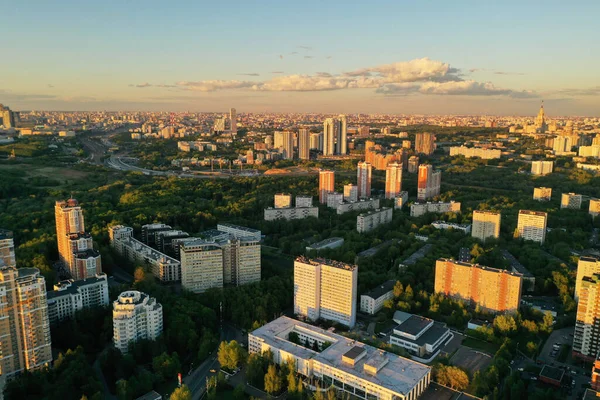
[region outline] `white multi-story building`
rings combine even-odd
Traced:
[[[593,217],[600,215],[600,199],[590,199],[589,210],[589,214]]]
[[[364,162],[359,162],[357,168],[357,188],[358,198],[362,199],[366,199],[370,198],[371,194],[372,167],[370,163]]]
[[[402,163],[399,164],[395,162],[389,164],[386,168],[385,194],[386,199],[392,199],[396,198],[401,191],[402,183]]]
[[[14,248],[13,233],[8,230],[0,229],[0,259],[4,264],[6,266],[16,266],[16,262]]]
[[[374,210],[368,211],[357,216],[357,231],[361,233],[370,231],[381,225],[391,222],[393,217],[393,208],[385,208]]]
[[[48,317],[51,325],[66,319],[70,319],[74,318],[76,312],[86,308],[104,307],[109,305],[109,299],[108,282],[106,274],[102,273],[95,277],[77,281],[71,280],[62,281],[54,286],[54,291],[47,292]]]
[[[356,318],[357,286],[358,266],[325,259],[310,259],[303,257],[298,257],[294,262],[294,313],[314,321],[321,319],[332,321],[351,327],[355,326]]]
[[[547,213],[527,210],[520,210],[518,218],[517,235],[525,240],[531,240],[543,244],[545,240],[547,219]]]
[[[356,185],[351,184],[347,184],[345,185],[344,186],[344,194],[343,192],[344,201],[349,202],[354,202],[358,201],[358,189]]]
[[[236,225],[227,223],[219,223],[217,226],[217,230],[223,232],[231,234],[234,238],[238,239],[243,237],[246,238],[250,238],[256,241],[261,241],[262,238],[260,230],[255,229]]]
[[[268,208],[264,210],[264,221],[271,221],[279,219],[291,220],[296,219],[304,219],[309,217],[313,217],[318,218],[319,212],[318,207],[293,207],[289,208]]]
[[[295,199],[295,203],[297,208],[303,208],[312,207],[313,205],[313,200],[312,196],[301,195],[297,195]]]
[[[406,349],[410,354],[418,357],[422,357],[437,354],[438,351],[453,335],[445,324],[420,316],[397,311],[394,315],[394,321],[399,323],[393,330],[389,338],[389,343]]]
[[[600,158],[600,145],[594,145],[590,146],[580,146],[579,149],[579,156],[582,157],[587,157]]]
[[[336,209],[338,205],[342,204],[344,201],[344,197],[342,193],[334,192],[327,194],[327,207]]]
[[[304,160],[308,160],[310,157],[310,133],[309,129],[305,128],[300,128],[298,134],[298,153],[299,159]]]
[[[395,281],[390,280],[364,294],[361,295],[360,300],[360,311],[369,314],[373,315],[383,308],[385,301],[393,299],[393,289],[395,285]]]
[[[335,151],[335,140],[339,133],[339,123],[333,118],[328,118],[324,121],[323,144],[323,156],[329,156],[334,155]]]
[[[553,150],[554,154],[559,155],[567,154],[571,152],[573,146],[572,137],[570,136],[556,136],[553,141]]]
[[[535,187],[534,190],[533,195],[533,199],[539,201],[549,201],[551,200],[552,192],[552,188],[540,187]]]
[[[369,200],[360,200],[355,202],[338,204],[335,212],[339,215],[343,214],[347,212],[365,210],[374,209],[378,209],[380,206],[380,199],[371,199]]]
[[[431,367],[370,346],[320,328],[286,317],[281,317],[248,334],[249,352],[260,354],[270,350],[274,362],[281,365],[291,360],[297,373],[317,383],[321,388],[334,387],[357,398],[369,400],[416,400],[427,388],[431,379]]]
[[[478,157],[482,159],[499,159],[501,156],[501,150],[497,149],[487,149],[475,147],[471,148],[463,146],[454,146],[450,148],[450,156],[455,156],[462,155],[467,158]]]
[[[292,195],[287,193],[279,193],[274,195],[274,204],[275,208],[287,208],[292,206]]]
[[[495,239],[499,238],[500,232],[501,216],[500,212],[484,211],[475,210],[477,211],[473,211],[472,228],[471,232],[473,237],[483,241],[489,238],[493,238]]]
[[[531,174],[534,175],[544,175],[551,174],[553,171],[553,161],[533,161],[532,163]]]
[[[438,202],[416,203],[411,204],[410,213],[411,216],[416,217],[423,215],[427,213],[434,213],[461,212],[461,203],[452,201],[450,202]]]
[[[441,221],[435,221],[430,224],[435,228],[440,229],[446,230],[449,229],[459,230],[468,235],[471,231],[471,225],[469,224],[461,224],[449,222]]]
[[[408,200],[408,192],[406,191],[400,191],[402,192],[398,193],[394,201],[394,208],[397,209],[402,209],[405,204],[407,204]]]
[[[142,339],[155,340],[162,334],[163,328],[163,310],[161,305],[153,298],[144,293],[137,291],[127,291],[120,294],[117,300],[113,302],[113,340],[115,347],[123,353],[127,353],[129,344]]]
[[[293,132],[288,131],[284,131],[282,134],[283,145],[282,146],[283,153],[283,158],[291,160],[294,159],[294,136]]]
[[[219,244],[201,239],[196,239],[182,244],[180,252],[182,267],[182,287],[186,290],[196,293],[202,293],[211,288],[223,288],[224,268],[223,249]]]
[[[600,275],[596,274],[583,277],[580,286],[578,303],[572,349],[574,358],[582,359],[588,362],[592,362],[596,360],[600,347],[600,341],[597,339],[600,334],[600,327],[598,323],[600,316]]]
[[[570,209],[581,209],[582,201],[582,195],[577,194],[573,193],[562,193],[561,198],[561,209],[567,208]]]
[[[133,238],[133,228],[117,225],[109,228],[109,234],[112,247],[121,255],[127,258],[133,262],[143,263],[148,266],[153,275],[162,282],[172,282],[181,280],[181,266],[179,261],[167,255],[162,253],[147,245]]]
[[[578,301],[579,297],[579,293],[581,289],[581,284],[584,277],[590,277],[595,274],[600,274],[600,259],[593,257],[582,256],[578,261],[576,281],[574,296],[575,301]]]

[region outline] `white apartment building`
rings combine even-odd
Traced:
[[[473,211],[472,228],[471,233],[473,237],[479,239],[480,241],[484,241],[489,238],[493,238],[495,239],[499,238],[500,232],[501,216],[500,212],[484,211],[475,210],[477,211]]]
[[[373,315],[382,309],[385,301],[393,299],[393,289],[395,285],[395,281],[390,280],[364,294],[361,295],[360,300],[360,311],[369,314]]]
[[[262,238],[260,230],[255,229],[236,225],[227,223],[219,223],[217,226],[217,230],[223,232],[228,233],[237,239],[244,237],[245,238],[250,238],[256,241],[261,241]]]
[[[268,208],[264,210],[264,221],[271,221],[279,219],[291,220],[296,219],[304,219],[309,217],[313,217],[318,218],[319,212],[318,207],[294,207],[290,208]]]
[[[325,259],[310,259],[303,257],[298,257],[294,262],[294,313],[314,321],[322,319],[336,322],[351,328],[355,325],[356,319],[357,284],[358,266]]]
[[[342,193],[334,192],[332,192],[327,194],[327,207],[336,209],[338,205],[342,204],[344,201],[344,197]]]
[[[590,199],[589,210],[589,214],[595,217],[599,215],[600,215],[600,199]]]
[[[539,201],[549,201],[551,200],[552,192],[552,188],[540,187],[535,187],[534,190],[533,195],[533,199]]]
[[[172,282],[181,280],[181,267],[180,262],[173,258],[156,250],[153,248],[133,238],[133,228],[119,225],[109,228],[109,234],[112,247],[121,255],[127,258],[133,262],[143,263],[149,266],[150,270],[155,277],[163,282]]]
[[[576,281],[575,291],[574,296],[575,301],[578,301],[581,288],[582,281],[584,277],[590,277],[595,274],[600,274],[600,259],[594,257],[590,257],[582,256],[578,261]]]
[[[297,373],[318,383],[321,388],[334,387],[338,390],[350,394],[354,398],[369,400],[416,400],[427,388],[431,379],[431,367],[396,355],[308,324],[286,317],[281,317],[248,334],[249,352],[261,354],[269,350],[273,355],[273,361],[281,365],[291,359]],[[291,332],[297,337],[300,345],[289,340]],[[320,352],[313,350],[313,346],[319,348]]]
[[[579,156],[581,157],[585,157],[600,158],[600,145],[594,145],[590,146],[580,146],[579,149]]]
[[[440,229],[446,230],[451,229],[458,230],[463,232],[468,235],[471,231],[471,227],[473,227],[469,224],[461,224],[449,222],[441,221],[435,221],[430,224],[435,228]]]
[[[573,193],[562,193],[561,198],[561,209],[566,209],[564,208],[573,209],[581,209],[582,201],[582,195],[577,194]]]
[[[482,159],[499,159],[501,156],[501,150],[497,149],[488,149],[476,147],[471,148],[463,146],[451,146],[450,149],[450,156],[455,156],[462,155],[467,158],[478,157]]]
[[[51,324],[55,324],[66,319],[71,319],[75,317],[76,312],[86,308],[101,307],[109,306],[109,296],[107,274],[101,273],[92,278],[77,281],[71,280],[62,281],[54,286],[54,291],[47,292],[48,317]]]
[[[371,199],[369,200],[360,200],[355,202],[338,204],[336,208],[336,213],[339,215],[349,212],[362,210],[377,209],[380,207],[380,199]]]
[[[532,162],[531,173],[533,175],[544,175],[551,174],[553,171],[553,161],[534,161]]]
[[[313,206],[313,200],[312,196],[302,195],[297,195],[295,199],[296,207],[299,208],[308,208]]]
[[[402,191],[400,192],[399,192],[394,200],[394,208],[397,209],[402,209],[404,205],[406,205],[408,201],[408,192],[406,191]]]
[[[200,239],[187,241],[181,245],[180,251],[181,261],[181,275],[182,287],[186,290],[196,293],[202,293],[211,288],[222,288],[224,280],[224,260],[222,247],[217,243]]]
[[[434,213],[461,212],[461,203],[452,201],[450,202],[438,202],[416,203],[411,204],[410,213],[411,216],[416,217],[423,215],[427,213]]]
[[[284,193],[274,194],[274,204],[275,208],[288,208],[292,206],[292,195],[290,194]]]
[[[574,358],[582,359],[588,362],[594,362],[597,358],[598,353],[600,349],[600,341],[597,339],[600,334],[600,327],[598,323],[600,304],[600,275],[595,274],[583,277],[580,286],[575,328],[574,333],[572,349]]]
[[[526,240],[531,240],[543,244],[545,240],[547,220],[547,213],[525,210],[519,210],[517,231],[518,237],[520,237]]]
[[[361,214],[357,216],[357,231],[360,233],[371,231],[381,225],[391,222],[393,217],[393,208],[385,208],[370,211]]]
[[[132,290],[121,293],[116,301],[113,302],[113,340],[115,347],[126,355],[130,343],[135,342],[142,339],[155,340],[162,334],[163,328],[163,310],[161,305],[153,298],[144,293]]]

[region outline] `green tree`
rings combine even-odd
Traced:
[[[228,343],[224,341],[220,344],[218,351],[218,359],[221,367],[229,370],[233,370],[237,368],[239,364],[243,361],[244,357],[244,351],[242,347],[233,339],[232,341]]]
[[[263,368],[264,360],[261,356],[255,353],[253,353],[248,356],[246,371],[246,377],[249,383],[255,387],[259,387],[264,381],[264,377],[265,373]]]
[[[396,281],[395,286],[394,284],[393,292],[394,298],[398,299],[403,294],[404,290],[402,283],[400,281]]]
[[[274,394],[279,393],[282,387],[282,382],[280,377],[274,364],[270,364],[268,368],[264,378],[264,387],[266,392],[270,394]]]
[[[192,400],[192,394],[189,388],[184,384],[184,385],[175,389],[169,398],[171,400]]]
[[[245,390],[243,385],[241,384],[237,386],[236,387],[233,392],[233,398],[237,400],[241,400],[245,399]]]
[[[152,363],[153,369],[156,374],[160,380],[165,381],[169,380],[174,379],[177,374],[181,369],[181,365],[177,353],[173,353],[170,357],[166,352],[164,352],[158,356],[153,358]]]
[[[494,318],[493,325],[501,334],[506,335],[510,334],[515,332],[517,328],[516,326],[516,322],[513,316],[508,314],[504,315],[499,315]]]

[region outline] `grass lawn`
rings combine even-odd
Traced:
[[[462,345],[478,350],[489,353],[489,354],[494,355],[498,350],[500,346],[499,345],[468,337],[463,340]]]

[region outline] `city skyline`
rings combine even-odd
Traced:
[[[533,4],[503,5],[472,3],[465,9],[441,2],[434,4],[380,4],[381,7],[342,6],[337,2],[292,8],[288,5],[247,4],[243,3],[154,5],[149,7],[109,2],[103,7],[64,0],[51,6],[37,0],[9,8],[0,32],[13,42],[12,62],[0,66],[0,100],[16,110],[76,110],[209,111],[228,110],[232,103],[245,112],[325,112],[329,113],[456,114],[525,115],[543,99],[552,115],[594,115],[600,103],[600,82],[589,67],[599,60],[592,52],[595,2],[585,2],[585,6],[566,9],[561,2],[545,2],[543,9]],[[227,31],[219,30],[222,15],[228,15]],[[547,30],[550,25],[571,27],[566,30]],[[333,11],[338,16],[334,21],[327,17]],[[32,54],[45,62],[32,62]]]

